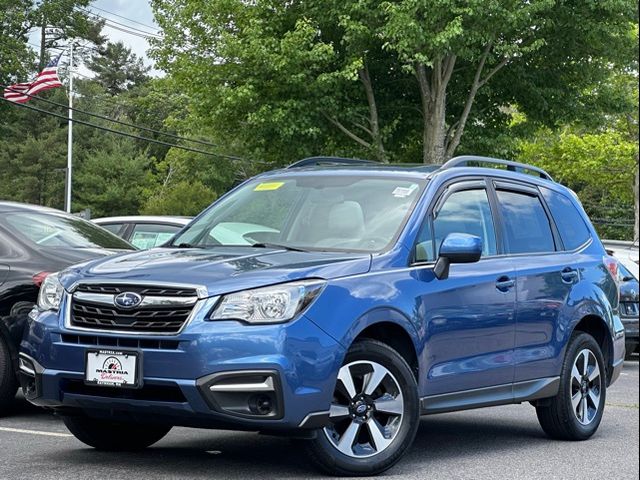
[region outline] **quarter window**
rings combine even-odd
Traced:
[[[585,222],[582,216],[570,199],[561,194],[545,188],[540,188],[553,217],[561,238],[564,245],[565,249],[570,250],[576,249],[587,242],[591,236],[590,231]]]
[[[419,238],[416,249],[416,261],[432,261],[436,258],[443,240],[451,233],[464,233],[481,237],[483,246],[483,257],[497,254],[495,230],[488,196],[485,189],[456,191],[448,196],[438,211],[434,212],[433,229],[433,238],[431,235],[429,225],[424,226]]]
[[[555,251],[555,244],[549,220],[542,204],[537,195],[532,195],[516,192],[498,190],[497,194],[505,231],[506,246],[509,253],[514,254],[550,252]]]

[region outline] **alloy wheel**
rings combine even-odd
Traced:
[[[405,403],[398,381],[388,369],[374,361],[356,361],[343,366],[340,370],[332,404],[330,410],[331,425],[324,428],[324,433],[335,448],[343,454],[353,458],[364,458],[379,454],[391,445],[399,432],[404,416]]]
[[[570,381],[572,385],[570,389],[572,410],[580,424],[585,425],[589,425],[596,417],[600,408],[600,399],[602,391],[602,378],[599,366],[596,357],[592,351],[588,349],[583,349],[578,354],[574,362]]]

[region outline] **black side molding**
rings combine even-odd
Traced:
[[[560,377],[549,377],[510,384],[507,384],[483,388],[430,396],[421,398],[421,411],[422,415],[449,412],[494,406],[526,402],[556,396],[560,385]]]

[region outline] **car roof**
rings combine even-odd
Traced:
[[[70,215],[60,210],[43,206],[9,201],[0,201],[0,212],[31,212],[46,213],[62,215]]]
[[[547,187],[574,197],[577,197],[570,189],[554,181],[548,173],[537,166],[506,160],[487,157],[473,156],[463,156],[454,158],[443,164],[383,163],[367,160],[333,157],[312,157],[296,162],[288,167],[263,173],[255,177],[261,179],[273,177],[318,176],[339,176],[350,175],[357,176],[368,175],[373,176],[422,180],[427,180],[437,177],[442,177],[446,179],[468,176],[482,176],[514,180]]]
[[[192,217],[172,216],[157,216],[149,215],[145,216],[141,215],[137,216],[134,215],[130,216],[122,216],[104,217],[92,219],[92,221],[98,224],[115,223],[153,223],[171,225],[177,225],[182,226],[186,225],[191,221]]]

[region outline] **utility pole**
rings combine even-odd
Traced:
[[[72,161],[73,139],[73,79],[74,57],[73,59],[74,47],[72,42],[70,48],[70,60],[68,72],[69,74],[69,94],[68,127],[68,144],[66,177],[65,200],[65,210],[67,213],[71,213],[72,207]]]

